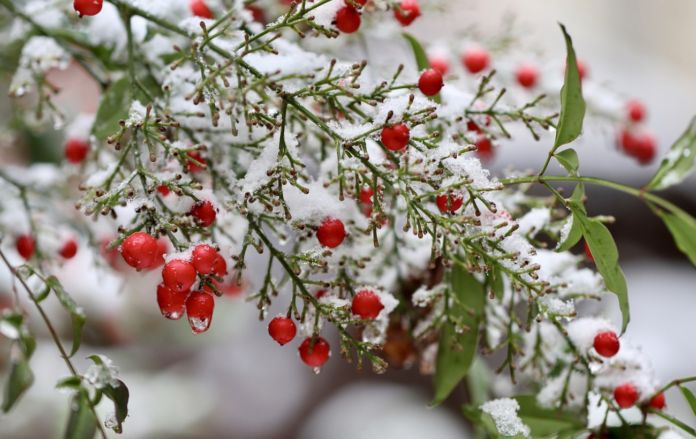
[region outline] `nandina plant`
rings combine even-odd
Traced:
[[[303,1],[179,0],[175,1],[83,0],[53,2],[0,0],[13,28],[10,95],[33,128],[58,129],[67,124],[62,164],[0,169],[1,213],[16,220],[0,222],[0,257],[18,284],[11,305],[0,314],[0,332],[12,340],[2,412],[10,412],[33,382],[30,361],[36,342],[24,307],[36,307],[71,375],[56,386],[70,390],[70,417],[65,428],[66,438],[90,438],[111,428],[119,434],[128,414],[128,390],[109,358],[91,354],[92,368],[81,373],[70,360],[80,348],[86,315],[53,273],[78,252],[94,251],[97,261],[91,270],[108,271],[123,278],[161,272],[148,294],[171,325],[188,325],[199,338],[212,327],[216,301],[245,288],[246,300],[255,303],[271,337],[287,352],[287,362],[302,361],[316,373],[336,361],[354,361],[360,371],[366,361],[377,374],[418,363],[422,372],[433,375],[434,405],[439,404],[463,381],[471,390],[463,415],[490,437],[635,438],[669,437],[677,433],[652,425],[655,415],[696,437],[696,430],[665,412],[664,392],[677,386],[696,411],[696,397],[683,385],[696,376],[659,384],[644,353],[621,338],[629,322],[629,294],[606,216],[587,216],[585,185],[598,184],[640,198],[664,221],[680,250],[696,265],[696,219],[655,193],[680,182],[691,172],[696,154],[696,122],[675,142],[653,179],[640,189],[581,174],[578,154],[568,145],[581,135],[586,112],[582,83],[592,80],[561,25],[568,56],[556,71],[565,78],[562,90],[548,89],[552,80],[533,57],[501,74],[494,70],[508,54],[472,40],[458,53],[426,48],[402,29],[430,11],[415,0],[327,0]],[[513,173],[493,178],[483,166],[507,140],[513,123],[523,125],[532,137],[550,144],[549,156],[534,175]],[[98,111],[65,119],[48,73],[67,68],[84,70],[101,89]],[[591,120],[598,124],[618,123],[617,149],[644,164],[657,154],[655,140],[645,128],[647,110],[639,101],[628,101],[624,113]],[[388,31],[415,55],[397,66],[346,57],[345,45],[358,45]],[[579,315],[575,304],[609,295],[618,300],[623,317],[618,326],[596,315]],[[72,319],[72,348],[65,349],[53,324],[42,302],[54,294]],[[516,385],[517,397],[496,399],[487,371],[489,366]],[[95,408],[107,396],[116,408],[105,420],[97,419]],[[267,255],[266,267],[247,266],[248,251]],[[621,416],[621,410],[637,406],[645,416],[634,423]],[[557,181],[576,184],[570,197],[551,185]],[[588,425],[588,413],[599,410],[604,416],[601,425]],[[562,165],[564,175],[547,174],[551,162]],[[324,337],[327,324],[336,327],[338,338]],[[547,190],[545,197],[529,194],[531,185]],[[268,311],[272,303],[283,311],[270,320]],[[499,352],[497,363],[480,358]],[[274,267],[284,273],[279,280],[272,276]]]

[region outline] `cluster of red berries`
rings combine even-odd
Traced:
[[[103,0],[74,0],[73,4],[74,8],[78,13],[80,18],[84,16],[93,16],[98,14],[102,10],[103,4]]]
[[[15,245],[17,251],[23,259],[27,260],[27,261],[31,259],[35,253],[36,249],[36,244],[34,238],[30,235],[21,235],[16,238]],[[76,240],[71,238],[64,242],[58,253],[63,259],[71,259],[76,255],[78,248]]]
[[[362,320],[373,320],[377,318],[384,307],[379,297],[373,289],[365,288],[357,292],[352,301],[352,313],[357,316]],[[307,337],[301,344],[298,349],[302,361],[308,366],[314,368],[319,368],[328,361],[330,354],[330,347],[328,342],[322,337],[318,337],[313,341],[313,337]],[[287,316],[283,315],[279,315],[271,320],[268,327],[270,337],[282,346],[292,341],[295,337],[297,333],[297,327],[293,320]],[[317,298],[323,297],[326,293],[323,289],[316,294]]]
[[[637,159],[640,164],[649,164],[654,158],[657,151],[657,147],[655,137],[641,125],[646,120],[646,110],[644,105],[640,101],[632,100],[627,103],[626,110],[627,120],[619,130],[617,136],[617,142],[619,149],[628,155]]]

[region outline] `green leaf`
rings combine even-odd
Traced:
[[[682,182],[692,171],[696,157],[696,117],[691,120],[689,126],[682,136],[672,145],[670,151],[662,162],[660,167],[651,181],[646,185],[645,189],[650,189],[661,190]]]
[[[15,341],[11,348],[9,374],[5,387],[2,408],[3,413],[9,412],[23,394],[30,388],[34,381],[34,375],[29,366],[28,358],[23,353],[19,342]]]
[[[97,420],[91,408],[86,391],[82,389],[75,394],[71,401],[70,412],[70,416],[64,437],[64,439],[93,439],[97,428]]]
[[[582,131],[583,121],[585,113],[585,102],[582,95],[582,84],[577,65],[576,57],[571,38],[566,31],[564,26],[560,24],[565,39],[567,51],[567,59],[564,85],[561,91],[561,111],[559,121],[557,127],[556,137],[552,152],[562,145],[570,143],[578,137]]]
[[[465,376],[469,370],[475,357],[479,336],[479,330],[485,299],[485,292],[483,286],[461,266],[457,265],[452,272],[452,289],[460,303],[466,306],[475,313],[472,317],[462,306],[453,305],[450,311],[453,317],[461,319],[462,323],[468,327],[471,331],[465,331],[461,334],[456,334],[454,327],[449,322],[445,322],[442,326],[436,364],[436,371],[434,377],[435,396],[430,405],[434,406],[443,402],[456,386]]]
[[[559,253],[567,251],[578,243],[582,237],[582,229],[579,220],[576,219],[573,214],[567,221],[572,221],[571,228],[566,237],[559,245],[555,251],[555,252]]]
[[[431,68],[428,58],[424,50],[416,38],[404,32],[403,35],[409,42],[413,50],[418,70],[421,72]],[[430,98],[437,103],[441,103],[441,99],[440,94],[431,97]]]
[[[75,390],[79,390],[82,386],[82,379],[77,376],[68,376],[70,377],[63,378],[58,381],[55,388],[67,388]]]
[[[119,384],[116,388],[110,385],[103,389],[105,395],[114,402],[116,415],[117,425],[113,427],[113,430],[118,433],[122,433],[122,424],[128,415],[129,390],[123,382],[119,380]]]
[[[575,150],[571,148],[559,152],[554,154],[554,155],[561,165],[567,170],[570,175],[578,175],[579,161],[578,156]]]
[[[70,357],[74,356],[80,346],[82,338],[82,331],[86,321],[86,317],[82,308],[78,306],[72,298],[63,288],[57,278],[53,277],[49,277],[46,282],[56,294],[62,306],[70,313],[73,327],[73,342]]]
[[[585,425],[581,421],[579,415],[567,410],[562,411],[550,409],[545,409],[538,407],[535,395],[523,395],[514,397],[518,402],[520,406],[518,415],[525,425],[529,426],[532,438],[546,438],[557,435],[560,433],[569,431],[574,432],[584,429]]]
[[[696,397],[692,391],[685,387],[681,386],[679,386],[679,387],[690,406],[694,414],[696,415]]]
[[[92,134],[99,139],[104,139],[111,135],[115,134],[120,128],[119,121],[123,119],[127,119],[131,105],[130,94],[130,86],[128,78],[125,77],[113,83],[106,91],[100,104],[92,130]]]
[[[464,415],[475,425],[484,429],[490,439],[501,439],[494,422],[490,416],[482,411],[479,407],[480,404],[469,404],[462,407]]]
[[[679,216],[673,214],[665,211],[658,210],[657,213],[666,225],[673,237],[678,248],[688,257],[692,264],[696,267],[696,219],[686,214]]]
[[[604,279],[607,289],[611,291],[617,295],[620,308],[622,312],[622,335],[626,328],[630,319],[627,285],[625,278],[618,264],[618,250],[611,234],[604,224],[598,221],[590,219],[581,211],[575,203],[571,203],[570,206],[574,216],[574,221],[578,220],[581,226],[583,235],[589,247],[598,270]]]

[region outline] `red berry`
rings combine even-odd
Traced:
[[[434,96],[438,94],[444,85],[442,74],[438,71],[434,69],[428,69],[421,74],[418,85],[419,88],[422,93],[427,96]]]
[[[182,317],[186,310],[186,301],[189,295],[189,291],[174,291],[168,288],[163,283],[157,286],[157,302],[161,312],[164,317],[171,320],[178,320]]]
[[[421,15],[420,7],[416,0],[402,0],[399,6],[400,10],[394,7],[394,15],[396,19],[400,22],[402,26],[408,26],[417,18]]]
[[[358,30],[360,26],[361,22],[361,15],[359,11],[352,5],[348,5],[338,10],[336,16],[336,26],[341,32],[346,33],[352,33]]]
[[[519,84],[526,88],[531,88],[535,86],[538,76],[538,72],[537,68],[533,65],[529,64],[520,64],[515,73]]]
[[[171,192],[169,188],[165,185],[161,185],[157,187],[158,194],[159,193],[163,196],[167,196]]]
[[[620,348],[620,342],[616,334],[611,331],[599,333],[594,339],[594,347],[598,354],[604,357],[609,358],[615,356],[618,352]]]
[[[189,0],[189,6],[192,14],[196,16],[209,19],[213,19],[214,17],[212,13],[206,4],[201,0]]]
[[[90,148],[88,142],[82,140],[76,139],[67,139],[65,146],[65,155],[67,159],[70,163],[77,164],[82,162],[85,158],[89,152]]]
[[[398,124],[391,127],[386,127],[382,130],[381,137],[381,141],[384,147],[392,151],[399,151],[406,147],[410,139],[410,132],[407,126],[403,124]]]
[[[462,60],[464,65],[470,73],[474,74],[478,73],[488,67],[489,61],[489,54],[485,49],[477,47],[472,47],[467,50],[464,54]]]
[[[74,239],[70,239],[65,243],[60,251],[60,255],[65,259],[69,259],[73,258],[76,254],[78,249],[76,241]]]
[[[192,264],[183,260],[177,259],[171,261],[165,265],[162,273],[164,285],[170,289],[177,292],[188,291],[195,282],[197,277],[195,269]]]
[[[455,194],[457,193],[448,195],[446,194],[441,194],[437,196],[436,201],[438,208],[443,212],[448,212],[454,214],[457,210],[461,208],[463,204],[463,198],[461,194]]]
[[[374,200],[374,191],[371,187],[367,186],[363,187],[363,188],[360,193],[360,198],[362,203],[369,204],[373,204]]]
[[[223,277],[227,275],[227,265],[226,261],[222,255],[218,255],[217,263],[215,264],[213,272],[216,276],[221,277]]]
[[[198,222],[201,227],[207,227],[211,225],[215,220],[216,216],[216,211],[212,203],[206,200],[199,206],[198,204],[194,204],[190,211],[191,215],[198,219]]]
[[[315,341],[310,352],[310,347],[312,342],[312,338],[308,336],[302,343],[298,349],[303,362],[309,366],[315,368],[321,367],[328,359],[330,355],[330,347],[326,340],[319,336]]]
[[[647,164],[651,162],[655,156],[657,148],[655,138],[649,133],[645,131],[641,131],[636,133],[624,129],[620,131],[618,140],[622,149],[629,155],[634,157],[642,164]]]
[[[158,252],[158,244],[155,238],[143,232],[137,232],[127,237],[123,242],[121,248],[121,252],[124,260],[132,267],[139,269],[150,267],[156,259]]]
[[[195,335],[205,332],[209,329],[212,319],[215,301],[213,296],[205,292],[195,291],[190,295],[186,301],[186,309],[189,323],[194,334]]]
[[[594,258],[589,247],[588,243],[585,241],[584,245],[585,251],[585,253],[588,259],[589,259],[593,262],[595,262]]]
[[[666,405],[665,397],[663,392],[662,392],[653,397],[649,403],[650,406],[661,411]]]
[[[449,70],[449,60],[444,56],[434,55],[427,58],[432,69],[440,72],[442,75],[446,75]]]
[[[103,0],[74,0],[73,4],[74,8],[79,14],[80,18],[84,16],[93,16],[98,14],[102,9],[103,4]]]
[[[165,263],[164,255],[169,252],[169,245],[165,239],[160,239],[156,242],[158,242],[158,250],[155,259],[152,264],[149,268],[151,270],[157,268],[161,266]]]
[[[587,75],[588,70],[586,64],[584,60],[576,59],[576,63],[578,68],[579,74],[581,80],[585,78]]]
[[[254,21],[261,23],[265,23],[265,17],[264,10],[254,5],[245,5],[245,9],[251,12],[253,16]]]
[[[192,151],[185,154],[190,158],[201,164],[205,164],[205,161],[201,155],[198,151]],[[203,169],[196,163],[194,161],[188,160],[187,163],[190,172],[196,173]]]
[[[220,258],[215,249],[208,245],[197,245],[192,252],[192,263],[195,269],[201,274],[205,275],[214,272]]]
[[[637,100],[632,100],[627,103],[627,111],[629,118],[635,122],[640,122],[644,120],[646,111],[645,107],[643,103]]]
[[[477,153],[479,157],[483,160],[488,160],[492,158],[494,154],[493,146],[491,140],[486,135],[482,135],[478,137],[478,138],[475,144],[477,148]]]
[[[482,131],[478,125],[477,124],[477,123],[472,120],[468,120],[467,123],[467,130],[469,131],[473,131],[479,133],[483,132]]]
[[[379,296],[371,289],[364,289],[357,292],[352,301],[352,313],[359,316],[362,320],[373,320],[378,316],[384,307],[380,300]]]
[[[297,330],[296,326],[292,319],[284,316],[276,316],[270,323],[268,328],[269,334],[272,338],[282,346],[293,340],[296,334]]]
[[[637,402],[639,398],[639,394],[635,386],[629,383],[626,383],[616,388],[614,392],[614,398],[618,406],[622,408],[628,408],[632,406]]]
[[[18,252],[25,260],[29,260],[34,255],[35,249],[35,242],[32,236],[28,235],[21,235],[16,240],[16,248]]]
[[[320,225],[317,231],[317,238],[321,245],[331,248],[337,247],[345,240],[345,228],[343,222],[338,219],[327,219]]]

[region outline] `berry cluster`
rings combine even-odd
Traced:
[[[653,134],[644,127],[643,124],[647,117],[647,112],[643,103],[637,100],[630,100],[626,106],[626,117],[617,133],[617,143],[619,150],[634,158],[641,164],[646,165],[651,163],[655,158],[657,151],[657,147],[656,140]]]

